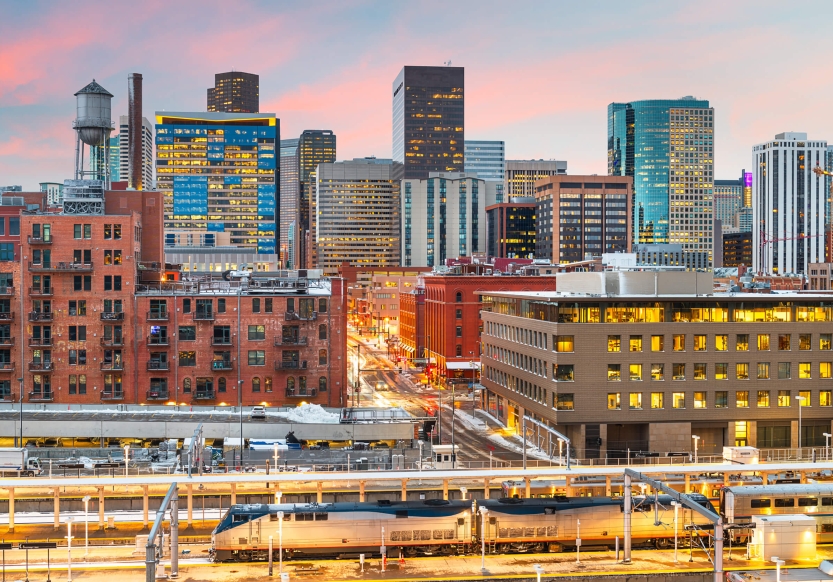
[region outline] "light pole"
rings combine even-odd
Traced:
[[[486,521],[488,510],[485,506],[480,506],[479,509],[481,516],[481,571],[484,572],[486,571],[485,564],[485,546],[487,534],[486,529]]]
[[[423,455],[423,451],[424,441],[420,440],[418,441],[419,447],[419,468],[418,466],[420,477],[419,483],[421,486],[421,479],[423,460],[424,459]]]
[[[243,380],[238,380],[238,397],[239,419],[239,426],[240,430],[239,434],[240,438],[240,471],[243,472],[243,452],[244,448],[243,429],[243,417],[242,398]],[[239,358],[238,360],[238,367],[240,364]]]
[[[67,540],[68,562],[68,566],[67,581],[72,582],[72,576],[71,567],[72,563],[71,554],[71,543],[72,537],[71,530],[73,519],[72,517],[67,517]]]
[[[452,465],[452,470],[456,469],[455,439],[455,388],[456,382],[452,382],[452,392],[451,415],[451,441],[452,449],[451,453]]]
[[[825,438],[825,460],[829,460],[829,452],[830,442],[831,436],[833,436],[831,433],[822,433]]]
[[[678,542],[678,519],[679,503],[676,501],[672,501],[671,503],[674,508],[674,563],[677,564],[678,562],[677,558]]]
[[[86,496],[82,498],[84,502],[85,520],[85,559],[88,555],[89,540],[88,535],[88,505],[90,500],[90,496]]]
[[[770,560],[776,564],[776,582],[781,582],[781,566],[785,564],[785,561],[780,559],[776,556],[772,556]]]
[[[538,564],[534,564],[533,567],[537,577],[537,582],[541,582],[541,576],[544,571],[543,567]]]
[[[278,511],[277,516],[278,514],[279,528],[279,577],[282,577],[282,524],[284,515],[284,511]]]
[[[694,442],[694,463],[697,464],[698,462],[698,444],[701,437],[697,435],[692,435],[691,439],[692,438]]]
[[[278,450],[278,443],[275,443],[273,453],[274,465],[276,473],[279,472],[278,463],[278,457],[279,459]]]
[[[17,379],[19,383],[19,430],[20,436],[19,447],[24,447],[23,434],[23,409],[24,389],[23,385],[24,379],[23,377]]]
[[[798,430],[798,453],[800,459],[802,456],[802,410],[806,397],[798,395],[794,397],[798,402],[799,417]]]
[[[129,452],[130,448],[129,445],[125,445],[124,447],[125,465],[125,477],[129,476],[128,475]]]

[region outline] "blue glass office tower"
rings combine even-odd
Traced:
[[[633,217],[633,244],[682,244],[684,252],[690,255],[685,264],[690,268],[706,269],[711,267],[713,239],[713,112],[706,100],[685,97],[677,100],[650,100],[627,103],[611,103],[608,107],[608,174],[632,176],[634,180]]]

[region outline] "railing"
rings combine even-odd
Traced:
[[[54,394],[51,390],[44,392],[29,392],[29,402],[48,402],[54,400]]]
[[[35,296],[53,296],[53,289],[50,287],[30,287],[29,294]]]
[[[306,361],[301,362],[297,361],[282,361],[278,362],[275,362],[275,370],[300,369],[306,369]]]
[[[293,311],[286,311],[285,314],[285,321],[316,321],[318,316],[317,312],[311,312],[307,314],[303,314]]]
[[[169,339],[166,337],[148,336],[148,345],[159,346],[169,346]]]
[[[29,270],[33,272],[93,272],[93,263],[60,262],[53,264],[32,263],[30,260],[29,265]]]
[[[317,396],[317,389],[313,388],[307,390],[303,393],[296,393],[296,391],[291,389],[286,389],[286,397],[291,398],[312,398]]]
[[[13,286],[0,286],[0,296],[13,296],[15,293],[15,287]]]
[[[102,337],[100,340],[100,345],[103,347],[117,347],[124,346],[124,341],[123,337],[121,338],[110,338]]]
[[[116,392],[112,391],[102,391],[100,396],[101,400],[124,400],[124,395],[123,391]]]
[[[233,365],[231,361],[219,360],[221,361],[212,361],[212,370],[219,371],[229,371],[233,369]]]
[[[10,321],[14,320],[14,313],[12,312],[0,312],[0,321]]]
[[[34,322],[48,322],[53,321],[53,314],[50,310],[50,312],[30,312],[28,315],[28,320]]]
[[[32,361],[28,363],[28,370],[31,372],[49,372],[53,371],[53,363],[50,361],[38,362]]]
[[[151,360],[147,362],[147,371],[165,371],[169,370],[169,361],[157,361]]]
[[[15,369],[15,362],[0,362],[0,373],[9,372],[13,372]]]
[[[50,338],[30,338],[28,344],[31,347],[47,347],[53,345],[51,336]]]
[[[215,399],[215,393],[212,389],[211,391],[198,391],[194,393],[193,398],[196,400],[211,400]]]
[[[103,321],[123,321],[125,317],[124,312],[100,312],[100,319]]]
[[[276,347],[285,346],[306,346],[308,343],[308,337],[281,337],[279,338],[275,338],[274,344]]]
[[[124,371],[124,362],[101,362],[100,367],[100,371]]]
[[[212,346],[230,346],[234,343],[231,338],[227,338],[213,337],[212,340]]]
[[[193,320],[205,320],[212,321],[215,319],[214,312],[212,311],[198,310],[193,313]]]
[[[149,390],[146,394],[146,400],[168,400],[168,390]]]
[[[147,321],[166,321],[170,318],[168,313],[165,309],[164,311],[147,311]]]
[[[53,239],[52,235],[35,237],[30,235],[27,238],[29,244],[34,245],[46,245],[46,244],[50,245],[53,243]]]
[[[0,337],[0,346],[6,347],[15,345],[15,338],[13,337],[8,337],[2,336],[4,337]]]

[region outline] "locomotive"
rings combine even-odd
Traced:
[[[258,504],[232,505],[212,533],[210,556],[215,562],[269,560],[269,537],[273,539],[273,557],[277,558],[280,537],[284,559],[319,557],[353,558],[360,554],[380,556],[383,548],[390,556],[449,555],[479,552],[483,541],[489,553],[555,552],[575,548],[580,533],[584,547],[612,545],[616,536],[623,536],[623,500],[605,497],[558,497],[537,499],[507,498],[475,501],[432,499],[421,501],[395,502],[387,501],[351,503]],[[671,496],[633,496],[632,543],[663,548],[673,544],[674,531]],[[705,524],[707,520],[695,512],[686,510],[679,523]],[[697,503],[713,511],[712,503],[704,495],[692,494]]]

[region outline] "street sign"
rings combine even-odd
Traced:
[[[18,549],[24,550],[31,549],[57,549],[57,542],[22,542],[18,544]]]
[[[425,365],[429,362],[427,358],[414,358],[413,361],[414,365]]]
[[[13,544],[9,543],[0,543],[0,550],[12,550],[13,548]]]

